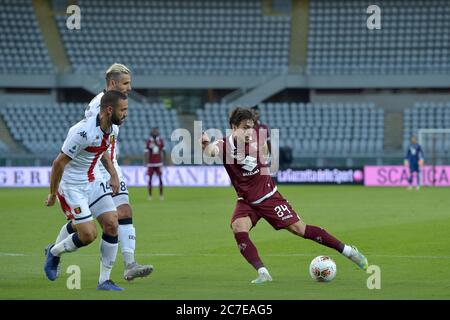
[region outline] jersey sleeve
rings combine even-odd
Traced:
[[[100,103],[102,95],[100,94],[99,94],[90,101],[92,102],[90,102],[85,110],[85,117],[88,118],[94,116],[96,116],[100,111]]]
[[[79,130],[73,130],[71,133],[70,131],[63,144],[61,151],[72,159],[74,159],[79,153],[83,149],[88,146],[88,141],[87,132],[82,129],[77,129]]]
[[[225,139],[219,139],[212,142],[213,145],[218,147],[219,152],[217,156],[221,159],[222,159],[223,163],[225,163],[226,147]]]
[[[163,139],[160,139],[160,147],[161,151],[165,150],[165,144]]]
[[[410,147],[408,146],[406,151],[405,160],[408,160],[409,162],[410,154]]]
[[[85,117],[88,118],[97,115],[99,113],[100,105],[96,106],[96,105],[89,104],[85,111]]]

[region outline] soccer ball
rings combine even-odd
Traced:
[[[311,277],[315,280],[319,282],[328,282],[334,279],[337,271],[336,264],[330,257],[326,256],[318,256],[312,260],[309,270]]]

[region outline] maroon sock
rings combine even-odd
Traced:
[[[150,198],[152,195],[152,180],[153,174],[151,175],[149,175],[148,186],[148,191]]]
[[[250,239],[249,236],[248,232],[239,232],[234,234],[237,243],[240,251],[241,253],[248,262],[257,270],[260,268],[264,266],[259,256],[256,248]]]
[[[159,188],[160,194],[162,197],[163,193],[163,182],[161,176],[159,176]]]
[[[344,244],[338,240],[322,228],[316,226],[308,225],[307,225],[305,229],[305,231],[304,238],[312,240],[318,243],[323,245],[334,249],[341,253],[342,252],[344,248]]]

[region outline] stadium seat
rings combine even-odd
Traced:
[[[2,35],[0,39],[0,73],[35,74],[52,74],[56,70],[50,60],[47,49],[42,37],[36,18],[31,0],[17,1],[0,0],[0,6],[2,9],[0,13],[0,27],[2,31]]]
[[[362,154],[368,153],[372,155],[383,153],[384,127],[384,110],[375,107],[373,103],[336,104],[332,103],[293,103],[289,104],[283,103],[259,103],[261,122],[268,124],[270,129],[280,129],[280,143],[293,149],[294,156],[309,155],[314,154],[323,156]],[[207,103],[204,108],[197,110],[197,119],[203,121],[204,127],[227,128],[227,114],[231,108],[227,104]],[[212,117],[219,114],[222,115],[212,122]]]
[[[403,136],[403,150],[406,150],[410,139],[413,135],[417,137],[420,129],[450,129],[450,103],[442,102],[423,101],[415,103],[412,107],[405,109],[404,113],[403,122],[404,131]],[[448,150],[447,146],[450,142],[450,133],[443,134],[436,134],[434,143],[430,135],[426,135],[423,147],[425,152],[433,151],[432,150],[434,144],[436,155],[447,155]]]
[[[422,0],[393,0],[382,4],[383,12],[395,15],[395,19],[382,19],[382,30],[368,30],[365,23],[367,19],[366,7],[358,1],[351,0],[331,1],[325,5],[323,1],[315,0],[309,2],[309,17],[308,52],[306,73],[317,75],[326,75],[401,74],[448,74],[450,70],[449,58],[450,48],[450,33],[445,31],[450,29],[450,10],[448,4],[445,0],[431,0],[426,2],[426,11]],[[434,23],[424,23],[417,27],[419,21],[431,21]],[[408,8],[408,10],[398,10],[398,8]],[[350,10],[343,10],[346,6]]]
[[[114,60],[119,60],[123,63],[132,66],[134,74],[151,75],[250,75],[279,74],[287,71],[289,56],[290,32],[290,15],[262,16],[262,0],[239,1],[235,0],[220,0],[208,2],[196,0],[190,1],[165,0],[155,6],[153,1],[139,1],[139,10],[131,6],[124,7],[122,1],[111,1],[104,5],[97,1],[80,0],[78,4],[84,8],[83,23],[85,27],[78,32],[72,32],[66,28],[64,15],[55,18],[73,70],[78,73],[94,73],[104,69]],[[114,33],[114,39],[108,37],[108,32],[111,28],[111,15],[120,20],[121,28]],[[116,45],[127,42],[126,50]],[[230,8],[225,11],[224,6]]]
[[[26,104],[8,104],[4,107],[0,109],[0,116],[3,116],[7,127],[16,141],[33,153],[38,154],[48,154],[56,156],[60,149],[70,127],[79,121],[84,117],[85,104],[79,103],[59,103],[37,104],[30,103]],[[152,104],[133,104],[133,111],[129,113],[126,121],[126,125],[120,131],[118,139],[121,146],[121,156],[141,156],[144,148],[144,141],[148,136],[152,127],[157,126],[163,138],[166,142],[167,150],[171,150],[172,144],[170,138],[171,132],[180,126],[176,115],[176,111],[166,109],[163,104],[154,103]],[[42,133],[40,128],[34,121],[35,118],[39,118],[45,123],[50,123],[53,125],[46,132]],[[30,126],[22,126],[24,122],[30,123]]]

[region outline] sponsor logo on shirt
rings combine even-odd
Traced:
[[[244,171],[243,176],[251,176],[256,174],[260,172],[260,171],[258,168],[256,171],[252,172],[245,172]]]
[[[78,133],[82,138],[87,139],[87,135],[86,131],[82,131]]]
[[[241,167],[245,170],[252,172],[257,165],[257,159],[254,157],[250,156],[246,156],[246,157],[242,162],[244,165]]]

